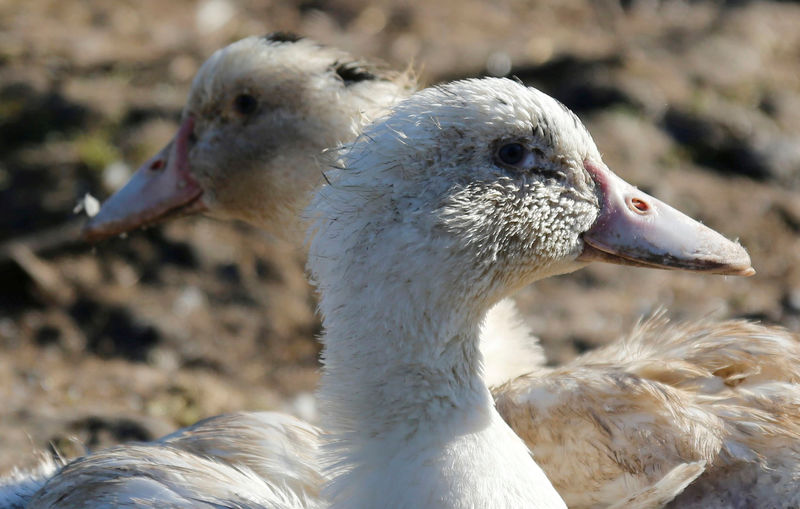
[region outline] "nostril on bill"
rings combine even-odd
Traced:
[[[154,161],[150,164],[149,169],[152,171],[158,171],[164,168],[165,164],[163,159],[159,158]]]
[[[629,208],[635,212],[641,214],[647,214],[650,210],[650,205],[646,201],[636,197],[627,199]]]

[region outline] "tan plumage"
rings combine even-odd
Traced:
[[[788,507],[800,500],[793,492],[800,478],[800,344],[793,333],[744,321],[715,322],[710,319],[671,325],[663,312],[640,324],[629,336],[578,357],[566,366],[525,375],[494,389],[499,411],[531,448],[537,460],[571,508],[609,505],[634,489],[654,484],[674,468],[695,462],[705,465],[705,471],[675,503],[675,507],[685,507],[691,502],[700,507],[727,507],[724,501],[745,497],[753,484],[768,482],[771,488],[758,496],[766,507]]]

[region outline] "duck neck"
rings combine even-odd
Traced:
[[[341,306],[324,321],[326,326],[322,396],[332,395],[328,416],[331,430],[366,432],[367,436],[381,437],[402,429],[408,433],[443,424],[443,419],[463,420],[462,412],[478,411],[485,416],[493,406],[490,394],[481,379],[481,357],[477,347],[477,332],[479,321],[449,319],[429,309],[419,314],[407,309],[399,309],[403,304],[376,301],[371,307],[365,302],[351,301],[347,305]],[[370,308],[387,306],[377,314]],[[355,328],[350,326],[355,320],[364,326]]]
[[[434,289],[417,289],[406,279],[383,274],[380,281],[358,281],[376,272],[362,271],[360,277],[343,270],[341,284],[323,288],[320,307],[325,317],[324,371],[320,393],[325,428],[331,434],[325,448],[331,459],[328,493],[333,507],[564,507],[562,502],[530,455],[527,448],[498,415],[491,395],[482,379],[478,333],[486,308],[476,299],[465,299],[465,289],[443,284]],[[378,296],[393,296],[390,301]],[[465,305],[453,307],[454,301]]]

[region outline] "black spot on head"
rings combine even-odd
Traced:
[[[303,39],[303,37],[299,35],[289,32],[285,32],[277,31],[279,32],[274,32],[264,35],[263,39],[268,42],[288,43],[292,43],[297,42]]]
[[[341,63],[337,62],[333,65],[336,75],[344,81],[345,87],[355,83],[377,79],[376,75],[361,67],[358,63],[353,62]]]

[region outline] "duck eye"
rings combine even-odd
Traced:
[[[517,165],[524,160],[526,152],[525,147],[519,143],[509,143],[501,146],[497,153],[498,158],[504,163],[510,165]]]
[[[243,115],[249,115],[253,113],[256,109],[258,105],[257,99],[253,96],[249,94],[243,93],[245,94],[240,94],[235,97],[233,104],[234,107],[237,112]]]

